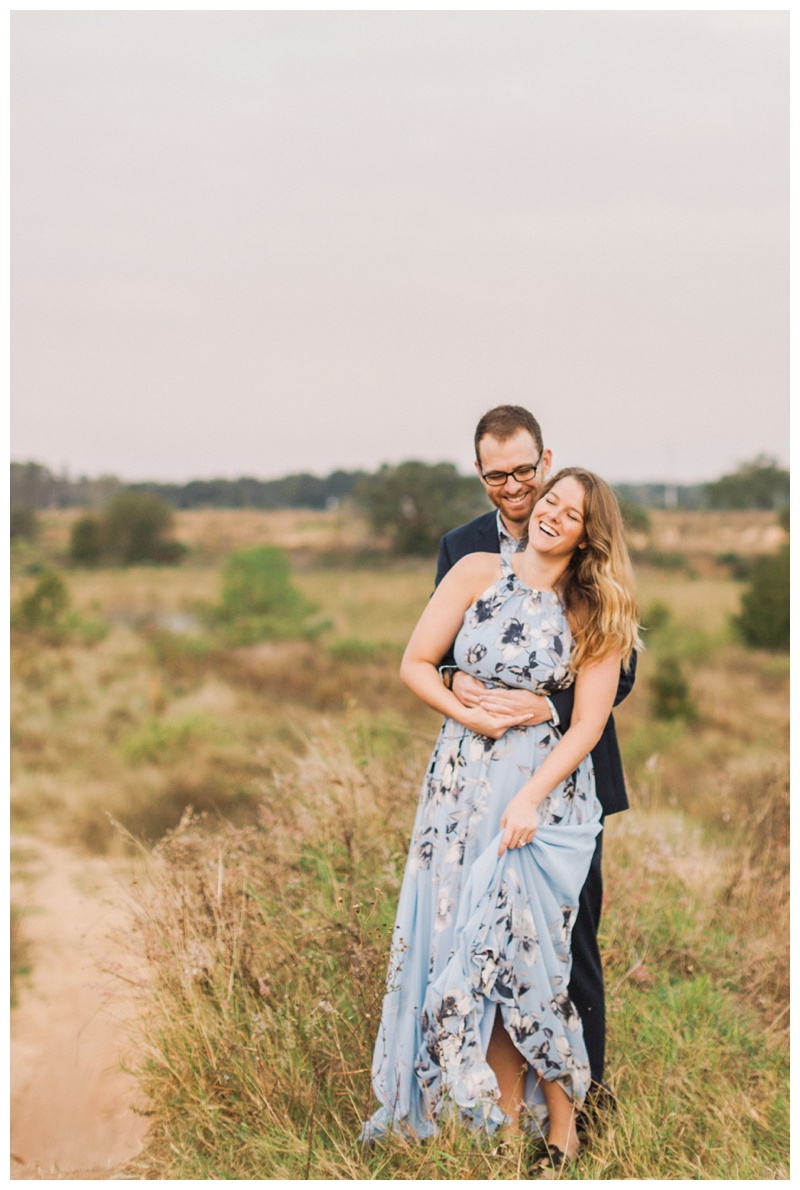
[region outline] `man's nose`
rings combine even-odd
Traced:
[[[525,487],[511,473],[507,477],[505,487],[506,491],[515,494],[522,490]]]

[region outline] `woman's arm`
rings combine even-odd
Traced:
[[[401,679],[423,702],[480,734],[498,738],[510,727],[529,721],[529,716],[516,713],[492,713],[478,706],[467,707],[443,685],[437,668],[442,656],[458,634],[466,609],[500,574],[499,554],[469,554],[456,563],[440,582],[423,611],[406,648],[400,668]]]
[[[501,820],[504,833],[499,852],[501,856],[506,848],[524,845],[533,837],[537,824],[537,807],[559,783],[572,773],[580,762],[589,754],[600,738],[612,708],[619,681],[621,654],[615,650],[601,661],[581,668],[575,683],[575,696],[571,724],[557,745],[509,804]]]

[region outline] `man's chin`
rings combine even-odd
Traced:
[[[532,506],[525,507],[521,506],[513,506],[499,505],[501,514],[506,522],[522,526],[527,526],[531,516],[532,510]]]

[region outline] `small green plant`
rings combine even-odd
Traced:
[[[10,907],[10,999],[12,1008],[18,1004],[18,991],[19,981],[30,974],[29,953],[29,943],[24,930],[23,923],[24,913],[12,903]]]
[[[137,730],[126,737],[122,744],[122,751],[125,759],[132,763],[168,764],[180,758],[188,748],[214,735],[213,724],[203,715],[189,715],[177,720],[166,720],[150,719],[142,729]]]
[[[74,637],[82,638],[86,644],[92,644],[104,638],[108,627],[103,621],[86,619],[70,609],[70,596],[66,583],[56,570],[46,569],[40,573],[32,590],[11,605],[11,628],[17,632],[34,634],[47,643],[57,644]]]
[[[784,545],[777,554],[760,558],[755,567],[749,587],[742,596],[740,616],[734,618],[734,623],[745,644],[753,648],[788,650],[790,642],[790,560],[789,545]]]
[[[336,660],[349,663],[360,664],[379,663],[383,661],[399,662],[403,651],[401,647],[387,642],[377,642],[365,641],[355,638],[344,638],[331,643],[328,649],[329,655]]]
[[[664,628],[672,622],[672,613],[670,607],[664,602],[660,600],[653,600],[643,612],[642,625],[648,632],[654,632]]]
[[[637,561],[661,570],[672,571],[684,570],[688,568],[688,560],[686,555],[680,552],[646,549],[635,554]]]
[[[654,675],[650,679],[650,687],[653,698],[653,712],[658,719],[667,720],[683,719],[689,721],[697,718],[697,710],[680,659],[671,653],[658,658]]]
[[[289,560],[281,549],[274,547],[259,547],[233,552],[223,567],[220,604],[211,611],[211,619],[230,643],[240,645],[256,643],[261,641],[300,638],[312,635],[316,628],[309,623],[309,618],[318,609],[292,584]]]
[[[17,601],[12,608],[12,626],[27,631],[43,629],[57,632],[63,630],[65,617],[70,601],[66,584],[55,570],[47,570],[41,574],[31,592]]]

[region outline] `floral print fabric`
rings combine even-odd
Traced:
[[[528,1111],[546,1131],[546,1111],[537,1078],[556,1079],[570,1096],[582,1103],[590,1077],[581,1024],[568,995],[571,929],[602,821],[589,757],[539,805],[539,824],[532,843],[498,857],[504,808],[558,742],[559,732],[548,724],[510,729],[498,740],[478,736],[451,719],[444,720],[422,788],[394,928],[386,992],[372,1067],[373,1086],[381,1107],[363,1127],[362,1138],[375,1138],[392,1129],[421,1138],[436,1134],[442,1114],[452,1112],[492,1132],[504,1122],[495,1077],[485,1058],[496,1011],[529,1066],[525,1095]],[[568,663],[572,637],[557,594],[526,587],[503,558],[500,578],[467,611],[454,648],[458,667],[489,683],[548,693],[570,684]]]

